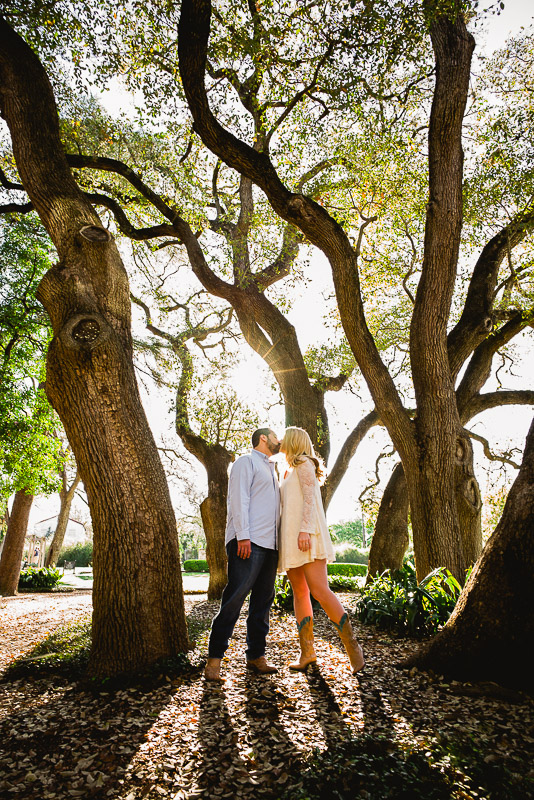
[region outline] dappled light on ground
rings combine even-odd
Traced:
[[[192,657],[193,671],[179,678],[164,676],[151,687],[130,686],[118,691],[91,691],[80,683],[48,678],[21,679],[0,684],[1,718],[0,795],[33,800],[51,798],[172,798],[176,800],[204,797],[260,798],[307,797],[312,786],[337,787],[343,797],[399,797],[414,784],[426,798],[476,797],[476,786],[461,766],[455,765],[457,790],[451,790],[451,758],[441,753],[445,744],[475,742],[481,763],[489,770],[506,766],[508,775],[524,776],[531,768],[533,703],[523,696],[509,693],[503,699],[475,693],[479,688],[445,682],[438,677],[397,670],[394,665],[418,645],[359,627],[358,632],[369,664],[362,677],[353,677],[334,631],[322,613],[316,619],[318,665],[306,674],[289,672],[286,665],[296,654],[297,643],[293,618],[273,614],[268,657],[281,669],[277,676],[257,677],[245,671],[245,621],[241,616],[222,669],[227,681],[222,686],[207,684],[202,676],[207,633],[202,633]],[[218,605],[187,597],[187,605],[199,628],[208,622]],[[43,634],[55,624],[58,609],[51,603],[52,620],[40,612]],[[80,615],[80,605],[66,602],[64,617]],[[34,619],[28,649],[35,645]],[[22,612],[16,622],[23,627],[25,622]]]

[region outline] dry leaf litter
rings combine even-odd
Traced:
[[[201,634],[191,658],[196,670],[181,679],[166,679],[150,691],[139,687],[96,694],[64,679],[26,679],[0,684],[0,797],[45,800],[60,798],[136,800],[143,798],[276,798],[294,783],[305,756],[315,749],[326,749],[351,735],[366,734],[425,749],[437,732],[471,734],[488,753],[486,759],[505,763],[510,770],[532,770],[534,702],[525,696],[509,692],[495,698],[483,688],[443,680],[414,670],[406,673],[394,666],[418,646],[416,642],[395,639],[354,623],[368,662],[362,678],[353,677],[333,628],[322,613],[316,617],[316,644],[319,666],[305,674],[288,672],[286,664],[298,654],[296,630],[292,616],[272,614],[268,656],[281,670],[276,676],[255,676],[245,671],[245,613],[241,614],[222,669],[227,680],[222,687],[206,683],[202,675],[208,633]],[[39,641],[62,624],[89,617],[91,609],[91,592],[78,592],[72,595],[27,595],[0,601],[2,635],[0,670],[14,658],[29,652]],[[208,623],[219,604],[206,602],[205,596],[186,596],[186,610],[196,621]],[[348,605],[355,602],[354,595],[341,596]]]

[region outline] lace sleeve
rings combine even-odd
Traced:
[[[312,534],[316,532],[315,508],[315,485],[316,479],[314,463],[307,458],[306,461],[297,467],[297,473],[304,500],[302,522],[299,531],[306,532]]]

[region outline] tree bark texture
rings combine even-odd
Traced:
[[[423,264],[415,300],[410,332],[410,355],[417,410],[415,421],[418,454],[416,459],[403,459],[411,510],[417,575],[420,581],[435,567],[445,565],[462,582],[466,566],[463,551],[455,493],[455,459],[461,427],[447,349],[447,326],[456,276],[462,220],[463,153],[461,139],[474,42],[460,17],[453,21],[441,16],[431,24],[431,36],[436,62],[436,80],[429,129],[429,199],[427,207]]]
[[[526,440],[522,466],[509,494],[501,519],[475,567],[447,624],[437,636],[404,665],[429,669],[463,680],[490,680],[504,685],[533,691],[534,683],[531,652],[534,632],[534,420]]]
[[[0,559],[0,596],[13,596],[17,594],[18,583],[21,570],[21,565],[28,525],[29,516],[34,497],[31,493],[27,493],[25,489],[16,491]]]
[[[383,495],[370,548],[368,566],[367,583],[387,569],[392,570],[399,570],[402,566],[404,555],[409,545],[408,524],[408,512],[409,506],[404,472],[401,462],[394,469]]]
[[[45,566],[50,567],[56,565],[62,548],[69,520],[70,512],[76,489],[80,481],[79,473],[77,473],[70,487],[67,486],[66,468],[63,468],[61,489],[59,493],[60,499],[60,509],[54,534],[49,548],[46,555]]]
[[[227,558],[225,546],[225,537],[227,509],[228,469],[231,458],[218,458],[216,454],[205,466],[208,479],[208,495],[203,501],[200,506],[202,521],[206,538],[206,558],[208,563],[209,573],[208,600],[217,600],[221,598],[223,590],[227,582]]]
[[[188,649],[176,525],[164,472],[140,400],[133,367],[130,322],[130,301],[127,275],[114,242],[73,179],[62,148],[53,91],[38,58],[6,23],[0,20],[0,96],[2,112],[10,128],[15,158],[24,187],[58,251],[59,263],[45,275],[39,288],[39,298],[51,318],[54,336],[48,351],[46,393],[63,423],[88,495],[94,531],[93,635],[89,670],[96,675],[109,675],[140,668],[160,658],[173,656]]]

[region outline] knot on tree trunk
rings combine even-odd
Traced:
[[[492,317],[486,316],[481,322],[480,326],[481,332],[488,334],[492,332],[494,327],[494,323]]]
[[[106,229],[100,226],[94,225],[88,225],[80,228],[79,235],[84,239],[93,243],[105,243],[111,241],[112,237],[111,233]]]
[[[110,327],[103,317],[95,313],[78,313],[69,318],[63,327],[60,333],[59,338],[68,348],[80,350],[87,352],[93,350],[97,347],[102,345],[109,337],[111,333]]]

